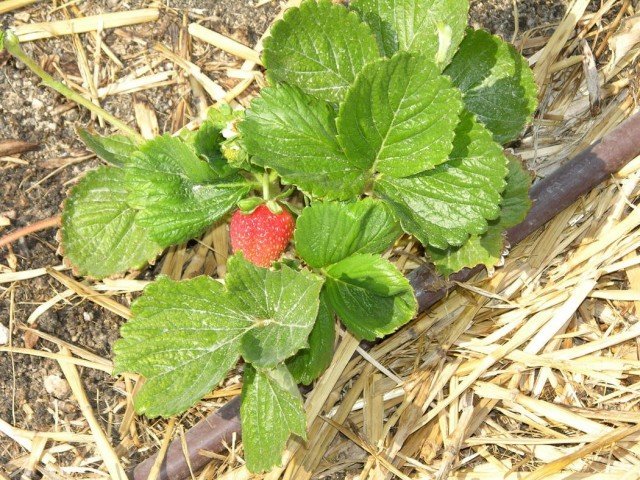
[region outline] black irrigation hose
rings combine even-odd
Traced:
[[[523,222],[508,230],[507,237],[510,244],[514,246],[554,217],[582,196],[607,179],[640,154],[640,113],[636,113],[600,140],[580,153],[570,161],[533,186],[529,194],[533,202],[532,208]],[[199,422],[185,434],[185,438],[190,464],[195,473],[210,461],[210,457],[199,455],[201,450],[220,453],[224,450],[224,443],[230,443],[234,434],[240,440],[239,397],[235,397],[221,408]],[[408,277],[415,291],[419,306],[419,312],[423,313],[444,297],[455,284],[444,280],[428,266],[423,266],[410,273]],[[180,441],[174,440],[169,446],[160,471],[159,480],[182,480],[189,477],[190,473]],[[133,480],[146,480],[157,454],[139,464],[134,470],[132,476]],[[452,275],[450,279],[456,281],[466,281],[482,270],[480,266],[470,269],[464,269]]]

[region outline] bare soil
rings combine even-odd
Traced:
[[[0,234],[58,214],[67,190],[82,173],[100,164],[96,158],[78,162],[76,158],[87,153],[75,135],[75,127],[90,125],[104,133],[86,111],[79,109],[54,92],[39,85],[38,79],[14,59],[0,56],[0,139],[18,139],[39,143],[39,150],[22,155],[25,165],[0,159],[0,216],[11,218],[11,226],[0,230]],[[44,379],[51,374],[62,375],[56,362],[28,355],[0,353],[0,419],[19,427],[31,430],[50,430],[57,417],[70,421],[81,416],[76,403],[65,398],[57,398],[44,388]],[[275,1],[260,7],[250,0],[175,0],[166,2],[170,8],[162,12],[159,22],[123,29],[151,45],[156,41],[175,48],[183,15],[187,15],[190,21],[205,19],[203,25],[250,45],[255,43],[285,2]],[[36,328],[110,359],[121,322],[120,318],[88,302],[70,304],[61,302],[38,319]],[[66,288],[47,275],[13,285],[0,285],[0,321],[5,327],[13,326],[13,346],[24,347],[23,332],[16,327],[22,325],[37,306]],[[0,269],[21,271],[60,264],[55,237],[55,230],[51,229],[23,239],[13,245],[12,250],[0,249]],[[81,376],[96,413],[106,430],[116,432],[120,419],[103,415],[122,399],[121,393],[113,388],[113,378],[96,370],[82,369]],[[509,0],[472,1],[471,22],[475,27],[483,27],[510,40],[514,32],[513,2]],[[55,75],[54,63],[67,75],[80,76],[77,60],[69,38],[28,43],[24,49]],[[553,0],[517,0],[519,31],[557,22],[565,12],[565,2]],[[155,109],[161,130],[168,130],[172,112],[181,94],[175,86],[138,93]],[[210,76],[228,87],[230,81],[223,76],[225,67],[239,65],[237,60],[209,49],[195,49],[192,58]],[[10,25],[15,21],[47,21],[63,18],[60,11],[50,16],[50,2],[42,2],[0,18],[0,24]],[[101,104],[104,108],[135,126],[131,95],[110,96]],[[120,58],[124,59],[145,50],[140,44],[129,41],[111,31],[106,31],[104,40]],[[88,0],[79,4],[85,14],[142,7],[143,1],[128,2]],[[0,466],[25,452],[9,438],[0,435]],[[55,344],[40,340],[37,348],[56,350]]]

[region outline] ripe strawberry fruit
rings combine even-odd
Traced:
[[[233,252],[241,251],[247,260],[260,267],[269,267],[273,261],[278,259],[286,248],[293,234],[295,223],[292,214],[285,209],[280,213],[273,213],[266,204],[262,204],[250,213],[244,213],[239,210],[235,211],[230,221],[230,235]]]

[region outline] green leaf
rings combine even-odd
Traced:
[[[383,59],[369,65],[360,73],[340,107],[337,123],[340,143],[351,162],[358,165],[374,165],[374,170],[396,177],[405,177],[430,169],[446,161],[451,150],[454,131],[462,105],[459,91],[452,87],[448,79],[440,74],[434,63],[418,55],[401,52],[390,59]]]
[[[270,370],[258,370],[248,364],[245,368],[240,414],[241,418],[246,465],[251,472],[258,473],[270,470],[274,467],[281,465],[282,454],[291,433],[306,439],[306,420],[301,396],[289,371],[282,365]]]
[[[438,272],[444,276],[448,276],[464,268],[470,268],[480,264],[491,266],[497,264],[500,260],[502,255],[504,244],[504,240],[503,235],[504,229],[493,223],[493,220],[489,226],[487,231],[481,235],[472,235],[464,244],[459,247],[443,250],[432,247],[427,248],[428,255],[435,265]]]
[[[170,416],[186,410],[216,385],[243,354],[245,361],[266,367],[274,367],[299,350],[308,346],[307,339],[317,316],[322,278],[307,272],[297,272],[284,265],[277,272],[255,267],[238,255],[229,260],[226,289],[218,282],[206,276],[178,282],[163,277],[148,286],[132,308],[133,318],[121,328],[121,338],[114,347],[117,372],[132,371],[146,376],[146,382],[135,400],[136,410],[149,416]]]
[[[319,309],[319,296],[323,281],[320,277],[307,271],[296,271],[283,264],[277,272],[255,266],[238,255],[229,260],[226,281],[227,287],[246,313],[252,316],[253,327],[242,339],[241,350],[243,358],[248,362],[261,367],[273,367],[308,345],[307,339],[313,327]]]
[[[163,247],[182,242],[199,235],[231,209],[242,198],[249,192],[250,186],[239,175],[227,177],[221,180],[208,163],[200,159],[193,150],[179,139],[168,136],[163,136],[146,143],[134,155],[136,159],[135,164],[126,168],[126,181],[132,187],[127,200],[132,207],[140,210],[137,219],[140,224],[148,229],[152,238]]]
[[[316,203],[304,209],[296,222],[295,241],[298,254],[311,267],[320,268],[333,264],[355,253],[380,253],[389,248],[400,235],[401,231],[390,210],[384,203],[373,199],[367,199],[346,204],[338,203]]]
[[[207,116],[206,123],[209,123],[220,131],[224,130],[226,128],[231,124],[240,120],[244,117],[244,110],[242,109],[234,110],[228,103],[224,103],[218,106],[211,106],[207,111]]]
[[[529,196],[529,192],[532,181],[532,176],[523,166],[520,160],[512,156],[508,156],[508,166],[509,170],[506,179],[507,184],[502,195],[501,210],[499,220],[500,225],[505,229],[510,228],[520,223],[524,220],[530,209],[532,204]]]
[[[150,176],[157,176],[161,177],[165,174],[178,175],[194,183],[207,183],[217,179],[215,173],[206,162],[198,158],[196,154],[180,139],[166,134],[148,141],[141,146],[137,155],[137,161],[131,166],[139,168],[141,172],[147,171]]]
[[[244,170],[250,172],[258,172],[262,173],[263,169],[258,168],[250,163],[250,159],[242,136],[238,135],[222,142],[220,145],[221,154],[231,167]]]
[[[234,111],[228,104],[224,104],[218,107],[213,106],[208,109],[207,114],[207,118],[193,135],[191,142],[195,150],[197,155],[201,156],[206,159],[211,167],[219,178],[224,178],[236,172],[235,168],[229,164],[221,151],[221,143],[226,140],[222,132],[244,116],[244,111],[240,110]]]
[[[62,243],[65,257],[76,267],[78,274],[101,278],[132,268],[140,268],[161,252],[162,247],[152,240],[146,229],[140,225],[137,216],[139,212],[129,207],[125,201],[129,191],[125,182],[123,170],[111,167],[101,167],[96,170],[88,173],[72,190],[64,205],[62,216]]]
[[[197,131],[184,134],[181,138],[191,145],[197,155],[207,160],[214,171],[216,171],[216,166],[221,160],[224,161],[220,148],[220,143],[225,140],[221,133],[221,129],[209,121],[204,121]]]
[[[254,100],[244,120],[239,126],[249,153],[254,156],[253,161],[260,166],[272,168],[277,171],[285,183],[295,184],[301,189],[311,195],[336,199],[344,199],[351,198],[361,193],[370,174],[366,170],[371,167],[371,163],[350,160],[345,156],[336,138],[335,113],[332,107],[325,102],[306,95],[300,89],[286,85],[263,89],[260,97]]]
[[[263,58],[268,77],[272,83],[283,82],[300,87],[305,92],[324,100],[337,103],[341,101],[347,89],[361,69],[379,56],[375,38],[367,25],[361,22],[356,14],[339,5],[334,5],[328,0],[309,0],[302,3],[299,8],[290,8],[281,20],[275,23],[271,31],[271,36],[265,40]]]
[[[114,166],[119,167],[123,167],[130,164],[133,160],[133,153],[139,148],[135,140],[123,135],[114,135],[106,137],[92,134],[84,129],[78,129],[78,135],[85,145],[99,157]]]
[[[151,417],[161,415],[166,417],[183,412],[215,387],[239,358],[241,337],[252,325],[250,318],[242,313],[232,296],[227,295],[223,286],[218,282],[204,275],[190,280],[176,282],[166,277],[161,277],[146,288],[143,295],[132,306],[133,318],[121,327],[122,338],[114,345],[116,372],[132,371],[146,376],[146,381],[135,399],[136,411]]]
[[[469,0],[353,0],[350,7],[359,11],[380,37],[387,55],[394,53],[393,47],[397,45],[400,50],[410,51],[422,54],[442,67],[448,64],[462,40],[467,22],[467,14],[469,7]],[[383,28],[376,27],[381,24]]]
[[[299,350],[294,356],[287,359],[286,364],[296,383],[307,385],[311,384],[315,379],[319,377],[330,364],[333,357],[335,336],[335,328],[334,315],[323,293],[320,297],[320,305],[315,323],[308,339],[309,347]]]
[[[445,72],[463,93],[466,108],[477,115],[479,121],[485,124],[493,134],[495,140],[501,144],[517,138],[526,124],[530,122],[537,105],[537,89],[532,72],[527,62],[512,46],[499,38],[484,31],[469,30],[455,56]]]
[[[395,266],[378,255],[364,254],[356,254],[326,268],[326,295],[329,303],[350,332],[361,338],[373,340],[393,332],[413,318],[417,311],[417,305],[412,288],[408,281]]]
[[[395,31],[391,23],[382,19],[376,12],[370,11],[362,11],[353,1],[350,6],[353,9],[358,12],[362,21],[369,25],[376,39],[379,50],[384,56],[389,57],[393,56],[399,49],[397,33]]]
[[[471,234],[482,234],[488,229],[488,221],[497,218],[500,210],[499,206],[507,172],[507,160],[500,146],[492,140],[490,132],[475,120],[471,114],[464,112],[455,131],[454,145],[448,161],[432,170],[406,178],[381,177],[374,187],[376,193],[388,202],[406,232],[413,234],[421,243],[442,249],[463,244]]]
[[[444,275],[449,275],[462,269],[480,264],[490,267],[500,262],[504,248],[504,233],[506,229],[516,225],[524,219],[531,205],[528,193],[531,182],[531,177],[523,168],[518,159],[509,158],[509,172],[506,179],[507,184],[503,193],[500,214],[499,218],[490,222],[487,232],[481,235],[472,235],[461,247],[442,250],[431,247],[427,249],[430,256],[440,273]]]

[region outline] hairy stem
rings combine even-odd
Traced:
[[[43,84],[51,88],[72,101],[86,108],[118,129],[125,134],[140,141],[144,140],[141,135],[132,128],[117,118],[71,89],[61,82],[57,81],[21,49],[17,36],[9,30],[4,33],[3,41],[4,47],[10,54],[23,63],[34,73],[41,78]]]
[[[270,200],[270,181],[268,172],[264,171],[262,178],[262,185],[263,197],[266,201]]]

